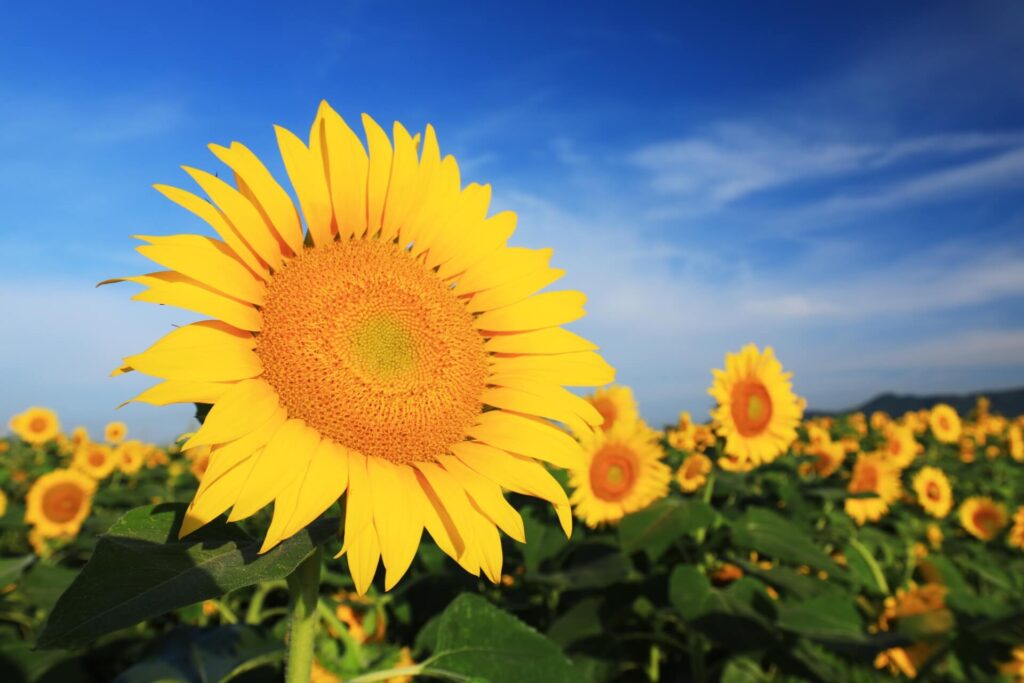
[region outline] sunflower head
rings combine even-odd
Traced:
[[[601,429],[607,432],[617,426],[621,429],[628,430],[633,429],[639,417],[637,402],[631,388],[619,385],[615,385],[599,389],[587,399],[594,407],[602,417]]]
[[[738,353],[726,355],[725,370],[713,370],[715,381],[709,391],[719,404],[713,412],[719,433],[726,438],[725,450],[728,454],[751,460],[755,465],[772,461],[786,450],[796,437],[796,428],[803,412],[790,385],[790,373],[784,373],[770,346],[761,353],[754,344],[749,344]]]
[[[894,466],[902,470],[911,465],[921,449],[914,436],[913,430],[905,426],[889,425],[885,431],[885,441],[880,448],[880,453]]]
[[[78,533],[90,510],[92,497],[96,489],[95,480],[74,469],[61,469],[47,473],[34,482],[27,495],[26,502],[25,520],[34,526],[43,537],[73,537]]]
[[[890,504],[900,496],[902,489],[900,479],[900,471],[887,462],[878,454],[861,453],[858,457],[854,465],[848,489],[849,493],[874,494],[872,497],[848,498],[844,501],[844,510],[859,526],[868,521],[877,521],[888,512]]]
[[[838,471],[846,457],[846,449],[842,443],[828,441],[812,447],[806,453],[814,458],[803,471],[816,473],[819,477],[826,478]]]
[[[97,481],[109,476],[118,466],[118,462],[115,458],[113,449],[108,445],[93,443],[87,441],[79,446],[74,453],[72,461],[72,467],[88,475]]]
[[[938,524],[930,523],[926,529],[926,537],[930,546],[934,551],[941,547],[944,537],[943,533]]]
[[[695,492],[705,484],[712,469],[712,462],[708,457],[702,454],[696,453],[690,455],[684,459],[676,473],[676,479],[682,491],[688,493]]]
[[[876,668],[887,668],[894,674],[902,674],[910,678],[915,678],[921,665],[931,657],[938,647],[935,641],[950,631],[953,625],[953,617],[945,603],[947,588],[939,583],[928,583],[921,586],[911,582],[908,588],[899,588],[894,596],[886,598],[883,612],[879,617],[877,628],[882,631],[899,630],[902,634],[912,636],[917,642],[905,647],[889,649],[879,654],[875,661]]]
[[[914,477],[912,485],[917,497],[917,501],[926,512],[936,518],[944,518],[949,512],[953,504],[952,490],[948,479],[942,470],[931,466],[925,466]]]
[[[1024,462],[1024,431],[1019,424],[1012,424],[1007,431],[1007,440],[1009,453],[1013,460],[1020,462]]]
[[[104,429],[104,438],[107,443],[116,445],[121,443],[125,438],[127,434],[127,427],[124,422],[114,421],[107,424]]]
[[[26,442],[33,445],[42,445],[56,438],[60,432],[60,426],[56,413],[48,408],[35,406],[19,414],[12,417],[9,423],[10,429]]]
[[[140,441],[132,439],[123,442],[113,449],[113,456],[116,466],[122,473],[130,475],[137,473],[142,467],[145,461],[146,448],[144,444]]]
[[[936,439],[943,443],[955,443],[959,440],[962,429],[961,419],[955,410],[947,404],[939,404],[932,408],[928,420],[928,425]]]
[[[389,589],[408,569],[424,530],[467,571],[499,581],[502,556],[499,529],[523,541],[522,519],[503,497],[503,488],[552,501],[568,534],[572,514],[564,491],[538,461],[574,468],[584,459],[579,445],[558,423],[584,435],[603,424],[605,416],[564,386],[602,386],[615,376],[590,343],[560,327],[583,316],[584,295],[570,291],[542,292],[564,274],[549,265],[551,251],[508,247],[517,220],[511,212],[488,216],[491,187],[462,183],[456,160],[441,155],[433,128],[414,136],[396,122],[392,137],[365,115],[366,143],[324,102],[306,141],[278,126],[277,141],[298,205],[250,149],[239,143],[210,148],[229,170],[226,174],[185,169],[209,198],[164,185],[156,189],[209,224],[218,238],[199,235],[145,236],[139,251],[168,270],[124,279],[145,287],[136,299],[184,308],[208,318],[174,330],[143,353],[127,357],[116,373],[138,370],[163,381],[134,399],[160,405],[185,402],[213,404],[204,423],[182,448],[210,447],[208,467],[180,532],[184,536],[230,509],[229,521],[244,519],[272,502],[274,513],[263,551],[301,530],[345,494],[345,523],[343,547],[358,591],[365,591],[382,560]]]
[[[1004,505],[993,501],[990,497],[974,496],[964,501],[959,510],[960,522],[964,529],[973,536],[983,541],[989,541],[996,537],[1007,524],[1007,513]]]
[[[1018,507],[1013,516],[1013,524],[1008,534],[1007,542],[1012,547],[1024,550],[1024,505]]]
[[[664,453],[648,427],[639,421],[628,427],[624,424],[608,432],[598,431],[583,439],[584,458],[581,466],[570,470],[571,499],[577,516],[591,527],[616,522],[625,515],[641,510],[657,500],[666,496],[671,475],[669,468],[662,460]]]

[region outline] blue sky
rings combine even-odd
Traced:
[[[120,357],[140,350],[188,314],[130,301],[130,287],[93,289],[101,278],[150,270],[132,248],[131,233],[183,233],[200,225],[150,188],[156,182],[190,186],[180,164],[218,169],[205,144],[239,139],[273,162],[273,123],[306,132],[321,98],[354,122],[360,112],[415,128],[434,123],[444,151],[457,155],[466,180],[493,184],[495,209],[514,209],[521,215],[514,244],[556,247],[555,263],[570,271],[564,282],[589,294],[588,317],[575,327],[599,343],[652,422],[669,422],[681,408],[706,416],[710,370],[747,341],[773,345],[813,408],[842,408],[884,390],[922,393],[1024,385],[1024,41],[1024,6],[1017,3],[693,3],[505,3],[243,3],[52,4],[7,8],[0,34],[0,248],[0,305],[6,329],[0,337],[0,415],[39,403],[57,408],[65,424],[97,427],[117,416],[145,438],[165,439],[190,426],[190,408],[114,407],[147,384],[145,378],[106,378]]]

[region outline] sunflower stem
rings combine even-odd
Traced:
[[[316,631],[319,619],[317,611],[321,565],[321,551],[319,547],[310,556],[299,565],[287,579],[290,593],[290,618],[288,652],[286,663],[285,683],[308,683],[311,677]]]

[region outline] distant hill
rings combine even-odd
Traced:
[[[838,411],[807,411],[808,416],[840,415],[859,411],[869,415],[875,411],[881,411],[897,416],[911,410],[929,409],[939,403],[949,404],[961,414],[965,414],[975,407],[978,396],[985,396],[991,400],[990,412],[1012,417],[1024,414],[1024,387],[1006,390],[992,391],[980,391],[967,394],[906,395],[890,393],[883,393],[858,406]]]

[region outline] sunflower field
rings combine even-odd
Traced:
[[[442,154],[432,126],[415,135],[396,122],[390,134],[364,115],[365,141],[324,101],[306,138],[275,128],[290,193],[242,143],[209,146],[225,170],[184,169],[207,197],[164,184],[155,187],[217,234],[140,235],[137,251],[166,270],[103,281],[143,287],[134,299],[183,309],[201,320],[178,325],[146,350],[127,349],[113,376],[139,372],[159,381],[131,400],[152,405],[195,404],[198,427],[170,444],[142,443],[122,422],[109,424],[102,435],[63,429],[54,411],[34,406],[10,418],[10,435],[0,440],[0,681],[62,682],[348,682],[440,680],[474,683],[857,681],[889,680],[1024,681],[1024,418],[993,414],[985,400],[964,416],[943,403],[921,412],[811,417],[773,349],[749,344],[712,371],[708,393],[715,403],[706,421],[683,412],[675,425],[649,425],[595,343],[564,328],[584,316],[582,292],[547,289],[563,276],[550,250],[508,246],[517,218],[510,210],[489,216],[491,187],[462,182],[456,159]]]

